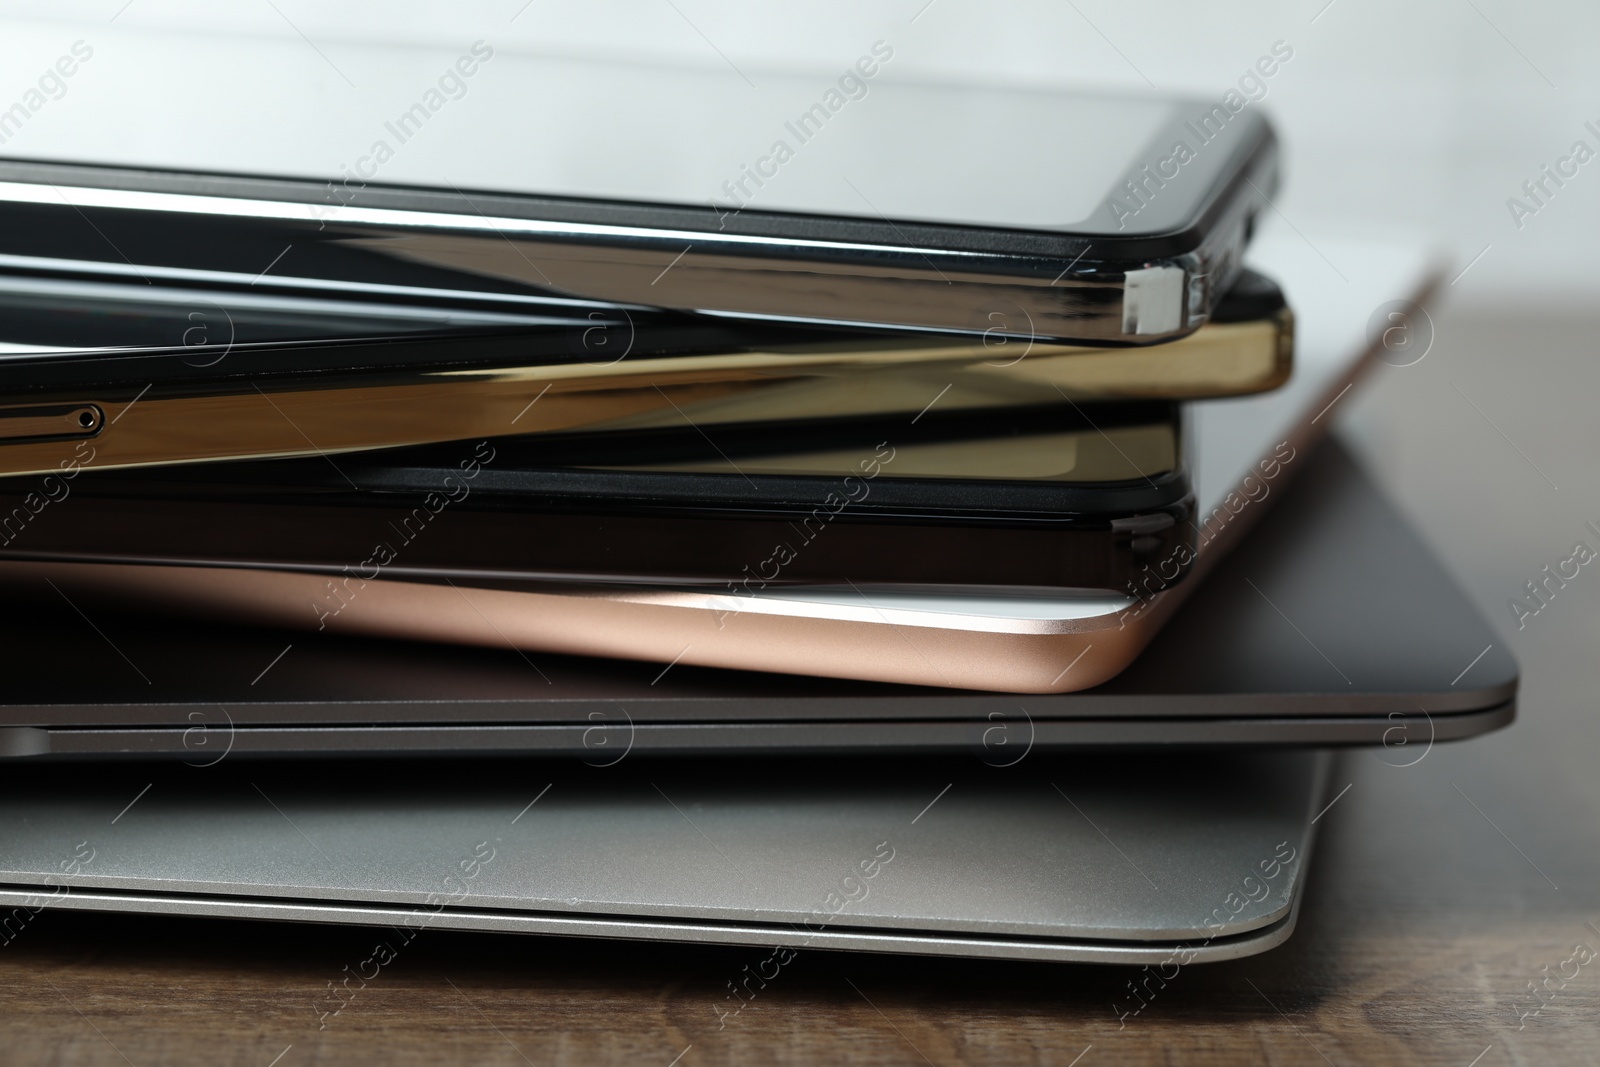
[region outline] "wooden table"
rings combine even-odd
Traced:
[[[363,957],[374,936],[361,929],[44,913],[0,952],[0,1064],[504,1064],[747,1064],[857,1061],[894,1064],[1427,1063],[1456,1067],[1600,1062],[1600,956],[1582,965],[1574,945],[1600,950],[1600,573],[1583,572],[1519,632],[1506,602],[1545,565],[1567,557],[1587,520],[1600,520],[1600,432],[1591,407],[1600,390],[1595,320],[1440,315],[1436,346],[1419,365],[1382,370],[1362,400],[1347,399],[1346,427],[1378,476],[1451,565],[1523,661],[1521,722],[1493,737],[1411,753],[1353,751],[1341,757],[1333,789],[1350,786],[1323,820],[1298,931],[1286,946],[1250,960],[1185,968],[1136,1016],[1119,1023],[1112,1002],[1127,1004],[1132,968],[984,963],[807,952],[719,1029],[727,982],[765,952],[426,932],[320,1032],[316,1004],[344,963]]]

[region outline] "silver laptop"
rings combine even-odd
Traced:
[[[608,767],[572,761],[484,760],[414,764],[379,761],[104,765],[91,776],[40,763],[17,764],[0,782],[0,919],[9,941],[46,908],[372,925],[373,955],[352,961],[331,987],[350,993],[428,928],[757,946],[756,968],[767,982],[798,952],[833,949],[1036,960],[1144,963],[1159,969],[1250,955],[1283,942],[1293,929],[1327,777],[1327,754],[1297,751],[1048,758],[1037,753],[1010,767],[969,759],[653,760],[635,755]],[[331,992],[325,1010],[336,1014],[343,1001]]]

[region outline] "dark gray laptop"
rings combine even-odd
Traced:
[[[4,589],[11,610],[2,629],[9,681],[0,693],[0,755],[18,757],[168,756],[199,764],[224,757],[312,754],[499,753],[574,754],[600,764],[633,753],[904,751],[970,753],[994,765],[1015,762],[1027,753],[1089,746],[1363,744],[1421,753],[1432,742],[1468,737],[1506,725],[1513,719],[1518,669],[1508,650],[1419,539],[1335,441],[1310,457],[1298,480],[1126,672],[1096,689],[1061,695],[997,694],[660,665],[246,628],[119,612],[88,589],[70,589],[71,601],[37,578]]]

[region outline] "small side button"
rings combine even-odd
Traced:
[[[98,405],[88,404],[57,405],[30,405],[0,406],[0,443],[24,441],[93,437],[99,433],[105,422],[104,413]]]

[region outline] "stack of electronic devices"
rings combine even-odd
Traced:
[[[580,115],[529,119],[550,150],[520,189],[493,192],[19,161],[0,163],[0,574],[7,599],[0,902],[23,913],[41,906],[979,956],[1147,962],[1238,957],[1282,941],[1291,931],[1333,745],[1364,745],[1394,764],[1511,721],[1517,668],[1437,563],[1337,445],[1316,446],[1343,397],[1431,287],[1429,258],[1406,246],[1253,233],[1274,211],[1276,140],[1259,113],[1200,102],[882,84],[863,102],[765,146],[805,84],[774,79],[747,102],[689,75],[649,111],[653,165],[595,150],[588,131],[626,126],[616,101],[650,96],[626,71],[551,69]],[[60,766],[94,758],[93,777]]]

